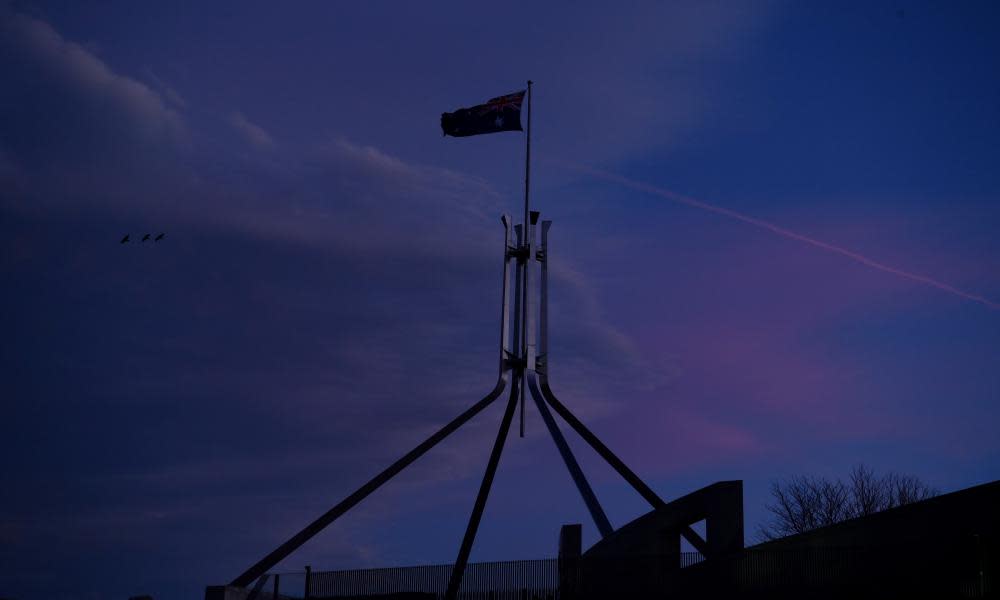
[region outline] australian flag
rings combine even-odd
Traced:
[[[506,131],[523,131],[520,120],[521,107],[526,91],[526,90],[494,98],[484,104],[466,108],[462,108],[450,113],[443,113],[441,117],[441,125],[443,134],[458,137],[468,136]]]

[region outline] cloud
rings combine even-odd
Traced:
[[[241,567],[483,396],[496,376],[500,258],[503,250],[499,212],[510,203],[487,179],[402,158],[385,149],[337,136],[305,145],[275,144],[271,135],[235,112],[228,122],[245,136],[240,146],[195,129],[154,90],[112,70],[96,56],[36,19],[16,15],[4,21],[24,54],[45,67],[49,84],[72,93],[54,94],[51,87],[21,88],[18,107],[45,102],[46,112],[0,122],[16,138],[0,159],[0,177],[19,181],[19,200],[5,196],[0,204],[4,282],[24,292],[4,298],[4,363],[20,374],[2,383],[0,395],[27,399],[0,426],[0,434],[12,444],[37,450],[27,462],[7,457],[0,486],[19,481],[0,523],[19,522],[20,549],[33,556],[32,536],[62,537],[65,556],[93,547],[116,562],[166,556],[140,547],[157,530],[165,548],[187,547],[210,530],[229,561],[215,572]],[[606,322],[594,290],[572,263],[562,260],[552,268],[560,319],[578,324],[563,337],[558,368],[575,405],[588,419],[618,410],[600,398],[626,375],[605,376],[603,361],[623,371],[634,354],[627,339]],[[499,404],[457,434],[369,509],[382,516],[417,510],[398,500],[444,483],[477,478],[495,426]],[[118,245],[123,231],[167,230],[167,239],[157,245]],[[327,539],[316,547],[341,557],[350,550]],[[54,530],[35,517],[41,509],[61,526]],[[271,152],[245,153],[245,142],[270,147]],[[31,500],[43,490],[53,492],[44,508]],[[264,518],[272,524],[246,532],[246,524]],[[59,129],[47,129],[46,115],[59,115]],[[21,82],[32,82],[31,74],[13,69]],[[25,198],[45,210],[22,210]],[[24,437],[48,418],[42,434]]]
[[[764,2],[738,6],[717,2],[684,2],[664,4],[638,4],[610,11],[598,5],[580,7],[568,15],[557,11],[545,17],[568,22],[546,23],[541,28],[550,31],[532,50],[533,77],[539,82],[535,107],[541,117],[536,121],[539,157],[556,156],[605,164],[641,155],[652,148],[672,148],[714,116],[726,101],[726,96],[719,93],[720,75],[740,61],[739,57],[775,16],[775,3]]]
[[[172,104],[178,108],[182,109],[187,108],[188,104],[185,98],[174,88],[154,73],[152,69],[148,68],[144,70],[146,77],[158,88],[166,99]]]
[[[131,129],[143,136],[174,141],[186,139],[186,129],[179,114],[167,106],[160,95],[141,82],[114,72],[108,65],[82,45],[65,39],[48,23],[21,13],[1,11],[0,24],[7,47],[27,62],[26,66],[35,74],[53,81],[80,94],[96,105],[107,105],[125,120]]]
[[[764,220],[673,192],[665,188],[655,186],[603,170],[561,161],[548,161],[572,169],[672,201],[739,221],[789,239],[834,253],[870,268],[940,290],[967,300],[977,302],[990,309],[1000,310],[1000,304],[981,295],[963,290],[933,278],[901,269],[884,263],[850,249],[808,236]]]
[[[249,143],[253,146],[259,149],[264,149],[271,148],[274,144],[273,139],[269,133],[258,125],[250,122],[241,112],[237,111],[230,114],[227,120],[231,127],[236,131]]]
[[[535,44],[521,48],[501,26],[476,54],[454,58],[455,38],[432,31],[448,58],[497,66],[485,71],[379,44],[390,66],[409,59],[449,67],[397,72],[391,82],[369,62],[349,76],[378,79],[355,95],[305,89],[328,116],[272,119],[263,107],[282,111],[275,97],[235,101],[219,111],[192,110],[149,70],[145,86],[38,19],[5,15],[0,65],[11,85],[0,88],[6,111],[0,111],[0,273],[10,293],[1,298],[0,397],[16,399],[0,423],[0,438],[17,451],[0,454],[0,488],[6,491],[0,519],[0,587],[66,597],[90,589],[121,598],[149,588],[158,597],[188,598],[235,574],[481,397],[496,376],[501,212],[521,202],[522,137],[429,142],[443,99],[410,90],[472,93],[538,63],[534,152],[612,161],[676,139],[714,114],[712,65],[731,64],[768,11],[695,3],[614,12],[586,9],[540,16]],[[658,490],[708,484],[713,476],[764,480],[781,464],[857,459],[857,446],[910,436],[922,426],[937,450],[974,436],[989,450],[988,418],[973,427],[957,421],[989,412],[989,376],[997,332],[982,321],[949,322],[941,338],[980,341],[982,352],[943,356],[928,352],[929,318],[895,319],[939,294],[788,240],[670,203],[606,202],[615,188],[537,194],[546,211],[559,212],[551,263],[553,383],[559,398]],[[293,558],[318,564],[451,559],[499,420],[499,401]],[[547,548],[559,524],[528,520],[540,504],[561,519],[576,495],[560,462],[530,402],[527,439],[508,443],[491,505],[477,548],[507,538],[510,552]],[[885,217],[848,244],[879,256],[899,239]],[[963,380],[977,407],[957,394],[937,413],[927,398]],[[167,230],[165,243],[118,245],[124,231]],[[842,221],[811,229],[784,215],[767,215],[825,239],[841,239]],[[447,10],[457,35],[482,36],[465,14]],[[965,282],[968,260],[926,267]],[[592,480],[604,481],[591,451],[577,454]],[[325,132],[309,142],[285,133],[284,124]],[[266,131],[228,108],[238,105],[273,129]],[[589,209],[581,198],[601,193],[607,209]],[[112,578],[132,588],[108,593]],[[930,358],[885,360],[880,353]],[[482,79],[453,81],[457,70]],[[303,88],[330,81],[303,77]],[[627,506],[611,494],[609,511]],[[584,445],[564,427],[575,449]],[[398,134],[407,125],[421,135]]]

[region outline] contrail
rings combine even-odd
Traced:
[[[666,198],[673,201],[732,218],[772,232],[778,235],[805,243],[843,256],[874,269],[885,272],[953,294],[960,297],[980,303],[994,310],[1000,310],[1000,305],[980,295],[968,292],[928,277],[906,271],[884,264],[848,249],[806,236],[766,221],[673,192],[669,190],[634,180],[603,170],[558,159],[543,159],[549,162],[570,169],[623,185],[630,188]]]

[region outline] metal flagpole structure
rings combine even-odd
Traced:
[[[549,231],[552,221],[542,221],[540,244],[535,245],[539,213],[530,209],[531,80],[528,84],[528,123],[526,144],[524,221],[514,226],[506,214],[501,217],[505,233],[502,271],[499,367],[497,382],[488,394],[416,447],[234,579],[229,586],[245,588],[262,577],[282,560],[499,398],[509,385],[510,394],[446,591],[445,600],[456,600],[515,411],[520,403],[520,431],[523,438],[525,394],[530,394],[602,538],[611,535],[614,530],[549,408],[561,417],[656,510],[666,505],[654,492],[556,398],[549,383],[548,287]],[[708,544],[689,526],[683,526],[680,533],[698,550],[709,558]],[[223,588],[210,586],[206,591],[206,600],[226,597]],[[511,282],[514,289],[511,305]]]
[[[538,357],[534,365],[526,374],[527,385],[552,436],[602,537],[609,535],[613,530],[549,411],[546,404],[550,406],[613,468],[655,509],[663,507],[666,503],[628,467],[558,400],[552,391],[549,380],[548,317],[548,263],[549,257],[548,232],[552,221],[542,221],[541,246],[535,260],[541,263],[539,321],[540,325]],[[679,533],[707,558],[710,552],[705,541],[688,525],[683,525]]]
[[[530,162],[531,140],[531,120],[532,80],[527,80],[527,102],[528,106],[527,115],[526,145],[525,160],[525,182],[524,205],[524,216],[523,223],[526,230],[528,226],[530,215]],[[521,386],[520,410],[520,437],[523,438],[525,433],[525,395],[527,392],[524,385]],[[522,303],[526,310],[529,296],[527,280],[525,278],[525,283],[523,287],[524,299]],[[525,277],[527,277],[527,270],[525,270]],[[527,324],[523,319],[523,323]]]
[[[495,386],[486,396],[335,506],[315,520],[233,580],[229,585],[237,587],[245,587],[262,575],[381,486],[484,409],[500,396],[510,382],[509,315],[509,252],[511,237],[511,224],[506,214],[501,219],[505,229],[503,275],[502,279],[499,372]]]

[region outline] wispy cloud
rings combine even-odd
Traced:
[[[7,20],[23,53],[46,68],[64,96],[30,88],[19,91],[25,101],[46,102],[63,116],[59,132],[46,132],[44,115],[2,123],[24,141],[44,135],[63,155],[53,162],[51,146],[36,154],[29,143],[11,144],[0,173],[17,173],[25,196],[46,210],[18,212],[2,222],[6,281],[34,293],[6,297],[4,315],[26,315],[8,328],[8,339],[33,339],[10,365],[26,374],[3,384],[4,396],[34,397],[0,427],[37,423],[36,406],[60,406],[59,448],[79,448],[67,462],[43,453],[7,473],[35,473],[10,500],[11,514],[31,531],[41,527],[30,498],[48,477],[67,495],[77,494],[73,507],[49,506],[67,529],[65,548],[77,550],[81,540],[121,550],[167,523],[198,523],[217,528],[219,541],[239,536],[241,543],[226,547],[231,562],[252,560],[480,398],[495,378],[500,257],[503,250],[499,214],[508,200],[484,178],[403,158],[385,148],[335,135],[311,143],[285,144],[238,112],[223,122],[241,135],[212,138],[160,92],[112,69],[105,62],[37,19],[16,15]],[[553,266],[553,285],[559,289],[559,317],[581,324],[567,338],[560,369],[580,411],[590,419],[614,413],[618,406],[600,398],[609,386],[628,381],[628,365],[637,354],[601,311],[598,294],[571,262]],[[496,422],[486,414],[459,433],[375,505],[389,512],[413,510],[394,495],[478,475]],[[123,232],[154,223],[169,234],[157,247],[117,244]],[[269,525],[243,535],[231,533],[270,510]],[[66,320],[66,328],[37,328],[46,313]],[[99,144],[88,122],[115,123]],[[178,530],[165,535],[174,546],[189,544],[191,532]],[[34,377],[32,365],[51,364],[54,370],[43,382]],[[349,549],[327,542],[321,548],[342,558]],[[606,361],[620,372],[609,381],[599,368]],[[178,495],[197,494],[202,501],[188,508]],[[89,418],[64,407],[87,405]],[[88,476],[65,475],[66,464]],[[184,143],[173,143],[173,132],[184,132]],[[79,230],[80,219],[100,224]],[[247,143],[268,152],[245,152]]]
[[[583,173],[626,186],[633,189],[665,198],[672,201],[731,218],[771,232],[777,235],[813,246],[845,257],[873,269],[887,273],[949,293],[981,304],[995,310],[1000,310],[1000,304],[981,295],[966,291],[927,276],[915,273],[891,266],[854,251],[797,232],[764,220],[699,200],[656,186],[619,175],[608,171],[558,159],[547,159],[552,164],[562,166]]]
[[[237,111],[230,114],[227,120],[231,127],[236,131],[249,143],[259,149],[265,149],[270,148],[274,145],[274,141],[270,134],[260,126],[250,122],[241,112]]]
[[[0,12],[0,24],[9,50],[17,53],[42,74],[85,95],[96,103],[111,103],[121,117],[125,118],[134,129],[145,135],[178,140],[186,139],[187,131],[179,114],[167,105],[159,94],[140,81],[117,73],[93,53],[81,44],[67,40],[45,21],[20,13],[4,10]]]
[[[172,86],[162,79],[150,68],[145,68],[145,76],[156,86],[167,100],[176,107],[182,109],[187,108],[188,104],[185,98]]]

